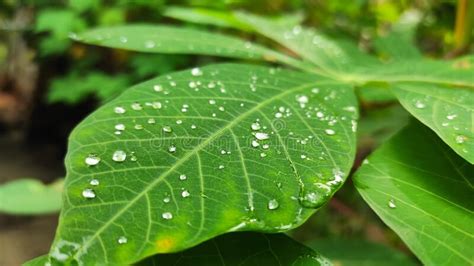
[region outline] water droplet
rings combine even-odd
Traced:
[[[265,140],[269,138],[269,135],[267,133],[257,132],[255,135],[255,137],[259,140]]]
[[[201,76],[203,74],[200,68],[194,68],[191,70],[191,74],[194,76]]]
[[[176,146],[173,145],[169,147],[168,150],[171,154],[172,153],[176,152]]]
[[[188,177],[184,174],[181,174],[179,177],[180,180],[186,180],[187,178]]]
[[[222,170],[223,168],[224,170],[224,165],[219,165],[218,169]]]
[[[335,131],[332,129],[326,129],[325,132],[327,135],[335,135]]]
[[[181,196],[184,198],[191,196],[190,195],[189,191],[185,190],[183,192],[182,190]]]
[[[164,204],[165,203],[169,203],[171,201],[170,197],[166,197],[164,198],[163,199]]]
[[[154,48],[156,45],[154,41],[149,40],[145,42],[145,47],[149,49]]]
[[[422,102],[419,100],[418,99],[415,103],[415,107],[419,109],[422,109],[426,107],[426,105]]]
[[[118,150],[113,153],[112,160],[116,162],[121,162],[125,161],[126,157],[127,156],[125,152],[121,150]]]
[[[457,135],[455,139],[456,143],[460,144],[464,143],[467,138],[468,137],[466,137],[462,135]]]
[[[153,118],[149,118],[147,122],[149,124],[155,124],[156,122],[157,121]]]
[[[455,114],[450,114],[452,115],[448,115],[445,117],[449,120],[452,120],[456,118],[458,116]]]
[[[314,94],[318,94],[319,92],[319,88],[314,88],[310,91]]]
[[[157,109],[161,109],[162,108],[162,104],[159,102],[153,102],[152,104],[152,108]]]
[[[221,111],[225,111],[225,108],[222,106],[221,105],[218,109]]]
[[[197,127],[197,126],[193,124],[192,126],[191,124],[191,129],[196,129]]]
[[[256,148],[257,147],[260,145],[256,140],[252,140],[252,144],[251,142],[252,147]]]
[[[388,202],[388,204],[389,208],[393,208],[392,209],[396,208],[396,205],[394,200],[392,199],[391,198]]]
[[[216,101],[212,99],[210,99],[209,102],[209,104],[213,105],[216,104]]]
[[[99,185],[99,183],[100,183],[98,179],[93,179],[90,181],[90,185],[95,186]]]
[[[275,118],[280,118],[284,115],[282,113],[278,112],[275,114]]]
[[[268,207],[269,210],[274,210],[278,208],[279,206],[279,204],[277,200],[275,199],[271,199],[268,203],[267,207]]]
[[[95,192],[91,189],[87,188],[88,189],[84,189],[82,192],[82,196],[85,198],[91,199],[96,197],[96,196]]]
[[[120,36],[119,40],[121,41],[119,42],[126,43],[127,43],[128,39],[124,36]]]
[[[127,243],[128,240],[127,239],[125,236],[120,236],[122,237],[119,237],[117,241],[119,244],[123,244]]]
[[[135,156],[135,152],[132,152],[130,158],[130,159],[132,162],[136,162],[138,159],[136,155]]]
[[[267,154],[263,152],[261,154],[260,152],[260,157],[264,158],[265,156],[266,158]]]
[[[137,110],[138,111],[143,109],[142,105],[139,103],[133,103],[131,106],[131,107],[133,110]]]
[[[162,213],[162,218],[168,220],[172,219],[173,217],[173,215],[169,212],[166,212]]]
[[[181,120],[177,120],[176,123],[177,124],[179,125],[182,124],[183,121]]]
[[[262,148],[266,150],[269,149],[270,145],[269,147],[269,144],[264,144],[263,143]]]
[[[139,124],[137,124],[133,127],[137,130],[142,130],[143,129],[143,125]]]
[[[169,126],[165,126],[162,128],[163,132],[170,133],[172,132],[172,128]]]
[[[326,203],[331,194],[331,188],[325,184],[317,183],[316,188],[310,191],[305,192],[300,198],[299,200],[301,205],[306,208],[317,208],[321,206],[325,203]]]
[[[101,160],[102,159],[95,154],[90,154],[86,157],[85,162],[88,166],[94,166],[98,164]]]
[[[122,106],[118,106],[114,108],[114,112],[118,114],[122,114],[126,112],[125,108],[122,107]]]
[[[251,124],[251,129],[255,131],[258,130],[262,129],[261,128],[260,124],[256,122]]]
[[[303,95],[298,97],[297,96],[297,101],[301,104],[299,105],[303,105],[307,103],[308,103],[309,100],[307,96]]]
[[[121,131],[125,130],[125,125],[123,124],[116,124],[115,127],[115,129]]]
[[[307,156],[303,154],[299,157],[301,157],[301,159],[306,159],[307,157]]]
[[[162,92],[163,91],[163,87],[160,85],[154,85],[153,90],[154,88],[154,91],[158,92]]]

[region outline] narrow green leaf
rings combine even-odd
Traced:
[[[61,197],[63,182],[63,180],[61,179],[49,185],[45,185],[36,179],[19,179],[0,185],[0,212],[3,213],[19,215],[29,215],[44,214],[58,212],[61,207]]]
[[[394,91],[402,105],[414,116],[437,133],[439,137],[449,145],[453,150],[474,165],[474,90],[457,88],[457,89],[435,85],[428,86],[417,83],[412,84],[397,84]]]
[[[311,249],[295,241],[289,237],[283,234],[266,234],[245,232],[243,233],[237,233],[227,234],[205,242],[198,246],[180,253],[173,254],[155,255],[137,264],[140,265],[173,265],[177,266],[194,265],[203,265],[210,266],[214,265],[243,266],[280,265],[297,265],[301,266],[332,265],[330,261],[320,255]]]
[[[181,54],[197,54],[244,59],[275,61],[283,62],[293,66],[299,67],[302,63],[295,59],[259,45],[244,41],[237,38],[216,33],[212,33],[202,30],[170,26],[141,24],[143,25],[130,25],[107,27],[93,29],[74,36],[76,40],[90,44],[114,48],[124,49],[134,51],[152,53]]]
[[[308,246],[320,252],[330,259],[335,265],[344,266],[398,266],[402,265],[407,266],[412,266],[416,265],[413,260],[409,259],[406,255],[399,251],[395,250],[390,247],[360,239],[323,239],[315,241],[308,244]]]
[[[133,263],[156,253],[178,252],[221,234],[233,231],[253,231],[276,232],[288,230],[301,224],[333,195],[345,179],[351,167],[355,152],[356,100],[351,87],[313,75],[250,65],[224,64],[189,70],[154,79],[136,86],[96,111],[76,128],[71,135],[67,157],[66,197],[55,241],[50,253],[51,259],[66,262],[79,261],[83,263]]]
[[[356,187],[366,201],[385,223],[395,231],[425,265],[471,265],[474,260],[472,249],[472,244],[474,240],[474,205],[472,200],[474,179],[474,167],[457,155],[431,131],[419,123],[413,123],[390,140],[373,154],[369,158],[357,172],[354,179]]]
[[[226,265],[230,266],[235,265],[248,266],[257,265],[279,265],[312,266],[321,265],[328,266],[333,264],[330,261],[311,249],[295,241],[289,237],[283,234],[266,234],[246,232],[223,235],[207,241],[197,246],[179,253],[155,255],[137,263],[137,265],[172,265],[176,266],[197,265],[204,265],[209,266],[216,265]],[[44,266],[47,261],[47,256],[42,256],[26,263],[25,266],[33,266],[37,265]]]
[[[279,23],[273,20],[242,12],[237,12],[236,17],[252,26],[259,33],[277,42],[290,49],[304,59],[311,62],[326,72],[333,75],[350,74],[359,66],[369,66],[379,62],[375,58],[368,55],[359,50],[358,47],[351,42],[344,40],[334,40],[316,30],[298,25],[289,25]]]

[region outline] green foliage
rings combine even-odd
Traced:
[[[27,215],[42,214],[58,212],[61,207],[61,196],[63,184],[63,180],[61,179],[49,185],[45,185],[39,181],[34,179],[20,179],[0,185],[0,212],[3,213],[19,215]]]
[[[52,82],[48,96],[48,102],[52,103],[59,102],[63,102],[71,104],[78,102],[85,97],[92,95],[96,95],[100,100],[105,101],[112,99],[119,94],[130,84],[127,76],[122,74],[120,75],[112,76],[99,72],[94,72],[83,75],[72,72],[65,77],[56,79]]]
[[[136,52],[217,56],[249,61],[264,61],[296,68],[298,72],[247,64],[219,64],[166,75],[135,86],[99,109],[81,123],[71,135],[67,160],[66,196],[55,241],[48,259],[51,263],[80,264],[98,264],[135,263],[157,253],[181,252],[224,233],[235,231],[281,232],[298,226],[330,199],[347,177],[352,166],[356,147],[357,113],[356,90],[363,104],[398,102],[412,115],[434,131],[415,122],[376,151],[358,172],[355,181],[362,196],[377,213],[407,244],[425,264],[451,263],[458,265],[468,264],[473,259],[468,255],[472,209],[469,199],[472,189],[469,173],[474,161],[473,131],[474,81],[472,73],[473,56],[452,60],[440,61],[422,58],[414,43],[414,31],[419,19],[401,18],[390,33],[374,40],[375,56],[348,39],[336,38],[325,32],[299,25],[302,17],[297,15],[286,18],[265,18],[247,13],[173,7],[164,13],[168,16],[190,22],[245,31],[258,41],[250,42],[222,33],[213,33],[197,28],[143,24],[101,27],[73,35],[75,39],[84,43]],[[385,141],[407,122],[409,115],[397,105],[384,110],[365,114],[359,135],[373,137],[375,146]],[[75,102],[93,91],[98,82],[112,84],[107,76],[77,85],[80,90],[71,96],[62,89],[79,77],[71,73],[72,79],[53,88],[50,98]],[[400,7],[389,3],[380,3],[375,12],[378,20],[394,22],[400,18]],[[150,61],[135,56],[131,61],[140,76],[151,74]],[[387,251],[386,257],[407,265],[408,260]],[[111,86],[102,97],[110,99],[120,86]],[[120,23],[123,17],[119,11],[110,17],[111,24]],[[335,4],[332,8],[345,9]]]
[[[472,225],[474,221],[473,216],[474,207],[472,201],[474,176],[472,175],[474,167],[457,155],[431,131],[418,123],[413,123],[372,154],[356,174],[354,180],[357,188],[366,201],[381,218],[388,225],[400,236],[424,264],[431,265],[469,265],[472,261],[471,243],[474,232]]]
[[[279,232],[298,226],[331,197],[348,174],[355,152],[355,136],[356,102],[351,88],[336,82],[320,78],[315,81],[314,75],[256,66],[231,64],[210,66],[172,74],[137,85],[101,108],[81,123],[71,135],[66,163],[68,174],[65,188],[67,196],[53,250],[61,250],[65,240],[78,243],[68,259],[84,262],[114,263],[118,261],[132,263],[152,254],[181,251],[225,232],[248,230]],[[92,154],[102,160],[96,165],[88,165],[86,159]],[[129,239],[126,245],[118,246],[117,242],[123,235]],[[61,261],[62,257],[53,251],[51,259]],[[100,186],[90,185],[91,179],[100,180]],[[85,236],[86,241],[78,245]],[[89,219],[93,212],[95,219]]]
[[[412,266],[417,265],[404,254],[398,251],[383,245],[365,241],[366,240],[361,239],[322,239],[309,243],[309,246],[317,250],[329,258],[334,265],[347,266],[378,266],[382,265],[387,266],[397,266],[401,265]]]

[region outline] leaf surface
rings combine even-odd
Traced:
[[[424,86],[420,84],[397,84],[394,91],[402,105],[414,116],[437,133],[440,138],[444,141],[457,153],[472,164],[474,164],[474,90],[457,88],[458,89],[436,85]]]
[[[140,24],[136,25],[132,24],[128,25],[97,28],[81,33],[74,37],[77,40],[85,43],[108,47],[148,53],[183,54],[195,54],[245,59],[275,61],[283,62],[293,66],[301,67],[301,62],[295,59],[262,46],[233,37],[217,33],[210,33],[204,30],[186,28],[173,26]]]
[[[397,233],[424,264],[429,265],[471,265],[474,258],[472,251],[472,244],[474,240],[474,229],[472,225],[474,221],[474,205],[472,200],[474,179],[474,167],[457,155],[431,131],[420,123],[413,123],[403,130],[371,155],[355,175],[355,185],[365,200],[386,224]]]
[[[58,230],[50,255],[50,260],[105,263],[133,263],[156,253],[178,252],[221,234],[233,231],[252,231],[275,232],[288,230],[301,224],[333,195],[345,179],[351,167],[355,151],[355,132],[357,113],[356,100],[351,87],[314,75],[249,65],[225,64],[192,69],[157,78],[133,87],[117,98],[99,109],[81,123],[71,134],[66,162],[67,169],[66,196]]]

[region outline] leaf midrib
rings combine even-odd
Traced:
[[[316,85],[329,84],[338,83],[334,81],[320,82],[315,81],[301,85],[297,87],[284,91],[273,96],[255,106],[218,130],[213,134],[209,136],[209,138],[198,145],[192,150],[188,152],[182,157],[172,166],[151,183],[141,192],[137,195],[126,205],[121,209],[102,226],[96,231],[96,233],[89,238],[76,251],[73,257],[78,260],[83,250],[87,250],[87,248],[91,243],[95,239],[131,206],[158,184],[178,167],[189,159],[193,155],[205,147],[211,142],[248,116],[270,103],[287,95]]]

